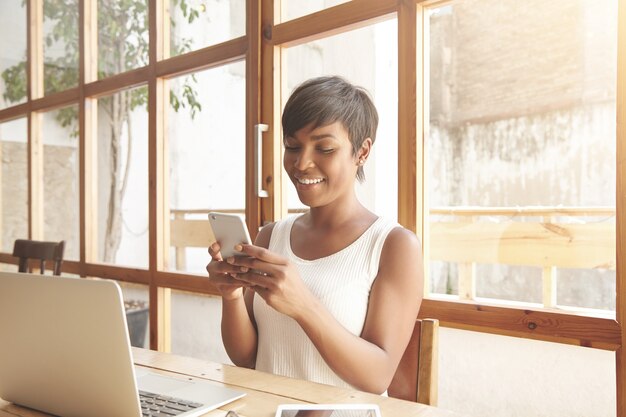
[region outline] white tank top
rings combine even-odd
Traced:
[[[272,231],[269,249],[288,258],[297,267],[301,278],[310,290],[345,328],[355,335],[360,336],[365,322],[371,286],[378,273],[380,256],[387,236],[392,229],[400,226],[396,223],[379,218],[356,240],[345,248],[331,255],[315,260],[304,260],[292,253],[290,237],[292,226],[297,216],[293,216],[276,223]],[[344,387],[351,387],[331,370],[308,337],[295,320],[274,310],[260,296],[254,295],[254,314],[258,331],[258,345],[255,369],[280,375]]]

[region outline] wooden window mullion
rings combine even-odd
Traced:
[[[88,97],[85,90],[85,84],[96,81],[97,74],[98,39],[97,26],[97,0],[84,0],[79,2],[79,104],[79,160],[80,227],[80,255],[81,275],[85,277],[84,265],[88,262],[94,262],[97,258],[98,203],[97,158],[97,99]]]
[[[167,15],[165,9],[170,2],[166,0],[156,0],[150,2],[149,15],[149,35],[150,43],[149,47],[148,82],[148,138],[149,148],[148,152],[149,204],[149,272],[150,278],[149,291],[150,313],[150,348],[168,353],[171,349],[171,289],[158,286],[158,271],[163,269],[167,261],[165,253],[169,248],[165,248],[169,230],[169,207],[165,204],[168,200],[165,194],[167,189],[167,178],[165,150],[165,121],[168,99],[166,80],[157,77],[157,62],[162,59],[167,51],[164,45],[164,39],[169,39],[168,30],[162,27],[170,21],[165,22],[163,17]]]
[[[28,117],[28,156],[29,212],[29,235],[31,239],[43,239],[43,163],[42,122],[42,115],[37,112],[33,112],[31,107]],[[36,99],[43,97],[44,84],[43,75],[43,0],[29,0],[27,4],[27,18],[28,22],[27,39],[27,65],[28,95],[27,99],[29,103]]]
[[[616,183],[616,261],[616,317],[621,329],[621,344],[616,353],[616,377],[617,417],[626,417],[626,333],[624,329],[626,322],[626,225],[623,217],[626,210],[626,1],[620,0],[618,5],[617,80],[617,86],[616,107],[617,111],[616,136],[616,172],[617,176]]]

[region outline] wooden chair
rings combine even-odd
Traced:
[[[18,272],[31,272],[29,265],[29,259],[36,259],[40,261],[40,273],[44,274],[46,261],[54,261],[53,275],[61,275],[61,268],[64,252],[65,241],[56,242],[38,241],[21,239],[17,239],[14,244],[13,255],[19,258]]]
[[[417,319],[411,338],[388,390],[388,396],[429,405],[437,405],[438,363],[438,333],[439,321],[432,319]]]

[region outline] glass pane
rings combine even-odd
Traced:
[[[27,98],[26,54],[27,42],[26,8],[24,0],[4,0],[0,4],[0,109],[25,102]]]
[[[596,270],[584,269],[558,269],[556,273],[557,279],[557,304],[563,306],[570,306],[587,308],[592,309],[601,309],[614,311],[616,304],[616,271],[603,269]]]
[[[146,285],[117,281],[122,291],[122,296],[126,313],[126,317],[130,340],[132,346],[136,347],[149,348],[149,289]]]
[[[245,35],[246,11],[246,0],[236,0],[224,1],[218,0],[170,0],[170,11],[171,17],[170,22],[171,56],[175,56],[240,37]]]
[[[111,0],[98,0],[98,77],[102,78],[145,66],[148,62],[148,0],[130,0],[122,2]]]
[[[221,298],[219,297],[181,291],[171,290],[171,348],[173,353],[226,364],[232,363],[226,353],[221,336]]]
[[[542,268],[510,265],[487,264],[475,264],[476,284],[476,297],[540,304],[542,303]]]
[[[171,217],[169,269],[206,274],[205,266],[210,259],[207,252],[210,236],[207,213],[211,210],[236,212],[243,215],[245,202],[245,62],[230,64],[170,80],[171,100],[169,112],[169,197]]]
[[[286,21],[294,19],[340,4],[348,2],[349,0],[283,0],[278,2],[278,6],[282,6],[281,14],[282,18],[282,21]]]
[[[324,75],[340,75],[352,83],[368,90],[374,100],[379,116],[379,125],[373,150],[364,167],[366,180],[356,186],[357,194],[361,202],[369,209],[378,214],[397,220],[397,186],[398,182],[397,159],[397,25],[396,18],[381,23],[320,40],[285,49],[286,67],[286,91],[282,99],[284,104],[295,87],[307,79]],[[300,201],[293,186],[288,184],[288,208],[292,210],[306,208]]]
[[[27,158],[27,120],[23,118],[0,124],[0,154],[2,163],[1,178],[1,190],[0,199],[2,203],[0,209],[2,214],[0,227],[2,231],[1,237],[2,243],[0,250],[7,253],[12,253],[14,241],[18,239],[28,239],[28,181]]]
[[[615,276],[615,195],[616,177],[615,150],[617,1],[605,0],[591,3],[560,0],[533,3],[533,7],[511,0],[497,1],[468,0],[454,2],[428,10],[426,20],[429,97],[427,165],[428,200],[430,204],[430,260],[477,266],[473,277],[478,295],[527,302],[542,302],[542,280],[558,282],[556,300],[572,306],[592,306],[603,309],[614,309],[615,305],[604,294],[611,290],[610,279],[594,279],[591,270],[600,270],[604,277]],[[431,268],[431,281],[434,289],[441,280],[442,268]],[[580,293],[581,279],[586,279],[586,289],[596,295],[594,302]],[[556,273],[562,269],[579,272]]]
[[[98,262],[143,268],[148,268],[148,140],[147,87],[140,87],[130,90],[126,90],[98,100],[98,217]]]
[[[78,107],[75,105],[43,114],[43,126],[42,130],[43,142],[43,195],[44,217],[44,239],[51,241],[66,240],[64,259],[79,260],[79,229],[80,225],[79,216],[79,146],[77,121]]]
[[[431,284],[431,292],[433,293],[449,295],[458,295],[458,285],[459,265],[455,263],[438,261],[430,261],[429,268],[432,277]]]
[[[78,0],[44,0],[44,9],[43,32],[44,40],[43,48],[44,58],[44,85],[45,95],[77,86],[78,82]]]

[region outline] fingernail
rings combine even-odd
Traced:
[[[227,258],[227,263],[231,264],[234,263],[234,257],[231,257]]]
[[[243,250],[243,246],[240,244],[236,244],[238,245],[235,245],[234,249],[239,252],[241,252]]]
[[[243,266],[241,267],[240,268],[241,272],[245,273],[248,272],[248,267]]]

